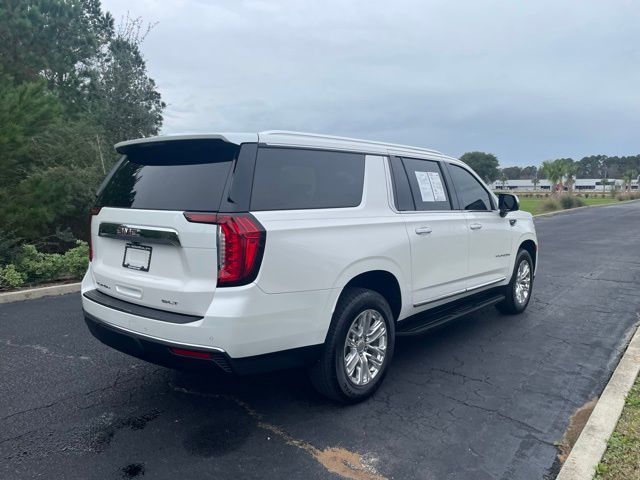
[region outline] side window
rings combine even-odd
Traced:
[[[391,156],[390,160],[395,206],[398,211],[411,211],[415,210],[415,206],[412,194],[405,170],[400,157]]]
[[[365,158],[364,154],[327,151],[286,148],[259,148],[256,161],[250,209],[256,211],[355,207],[361,203],[364,183]]]
[[[462,209],[467,210],[492,210],[492,204],[489,193],[473,175],[463,168],[456,165],[450,164],[450,171],[452,178],[458,197]]]
[[[432,210],[448,210],[452,209],[444,178],[441,171],[439,163],[435,161],[414,159],[410,158],[402,158],[415,204],[415,209],[419,211]]]

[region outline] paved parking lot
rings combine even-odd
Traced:
[[[170,371],[130,358],[101,345],[85,330],[78,294],[0,305],[0,478],[118,479],[123,478],[319,478],[398,479],[519,479],[554,478],[556,467],[556,446],[575,411],[602,391],[640,314],[640,201],[541,218],[536,221],[541,247],[541,260],[531,305],[522,317],[505,317],[490,309],[463,319],[425,336],[399,340],[390,373],[374,399],[347,408],[325,401],[314,392],[302,371],[292,371],[246,378],[206,377]]]

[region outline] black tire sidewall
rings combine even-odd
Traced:
[[[520,250],[517,256],[511,281],[509,287],[510,302],[513,306],[514,310],[519,313],[525,311],[532,296],[534,275],[533,262],[530,254],[525,250]],[[516,299],[516,295],[515,290],[516,288],[517,274],[519,266],[524,259],[528,262],[530,270],[530,289],[529,294],[524,304],[519,304]]]
[[[361,294],[354,298],[340,313],[336,326],[335,334],[333,338],[332,352],[334,357],[335,378],[342,394],[347,400],[356,401],[366,398],[377,389],[387,373],[389,365],[393,356],[395,333],[395,326],[391,310],[384,297],[374,291],[364,290]],[[352,323],[358,315],[368,309],[374,309],[382,315],[387,329],[387,350],[381,370],[376,376],[374,380],[363,386],[354,385],[348,378],[345,371],[343,349],[347,334]]]

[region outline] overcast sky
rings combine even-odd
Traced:
[[[640,153],[640,0],[437,1],[367,1],[103,0],[103,6],[118,19],[127,13],[158,23],[142,45],[148,68],[167,103],[163,133],[283,129],[325,133],[429,147],[456,156],[472,149],[496,153],[502,165],[537,164],[546,159],[597,154],[619,155]]]

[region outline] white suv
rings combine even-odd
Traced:
[[[529,302],[537,260],[537,240],[531,215],[518,210],[518,197],[507,194],[494,195],[471,169],[461,162],[428,149],[317,135],[275,131],[262,133],[165,136],[124,142],[115,145],[122,158],[104,181],[92,210],[90,265],[81,285],[84,316],[91,332],[104,343],[139,358],[172,367],[210,368],[242,374],[296,366],[309,366],[314,385],[326,396],[345,402],[359,401],[372,394],[382,381],[392,357],[396,336],[417,334],[490,304],[507,313],[521,313]]]

